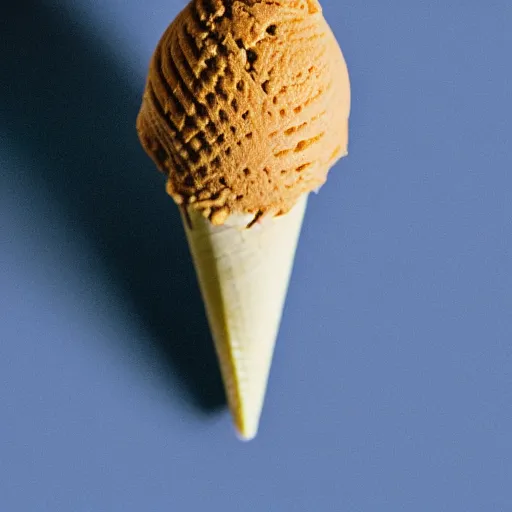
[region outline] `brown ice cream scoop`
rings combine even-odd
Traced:
[[[323,185],[332,165],[347,153],[350,100],[349,80],[344,58],[317,0],[192,0],[165,32],[153,56],[137,127],[141,142],[160,170],[168,176],[167,191],[180,206],[197,210],[215,225],[223,224],[232,213],[260,216],[268,214],[277,216],[289,212],[302,195]]]

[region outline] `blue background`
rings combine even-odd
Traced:
[[[175,207],[164,193],[163,180],[138,144],[134,126],[150,55],[164,29],[186,2],[163,0],[102,0],[50,1],[20,0],[3,9],[0,42],[0,511],[126,512],[167,510],[334,511],[492,512],[512,510],[512,352],[511,281],[512,173],[512,7],[510,1],[324,1],[324,11],[342,46],[350,69],[353,91],[350,156],[334,168],[327,186],[311,201],[279,340],[259,437],[251,444],[240,444],[233,435],[188,252]]]

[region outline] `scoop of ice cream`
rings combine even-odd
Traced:
[[[259,217],[267,214],[278,215],[288,212],[302,195],[318,188],[325,182],[329,170],[336,161],[347,153],[350,100],[349,78],[344,58],[316,0],[192,0],[165,32],[153,56],[137,125],[141,142],[160,170],[168,176],[167,190],[177,203],[198,209],[215,224],[223,224],[232,213],[249,214]]]

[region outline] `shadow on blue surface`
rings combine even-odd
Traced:
[[[187,400],[191,399],[202,412],[212,412],[224,406],[225,399],[217,364],[178,211],[163,191],[163,180],[159,180],[153,165],[139,146],[135,129],[135,121],[141,94],[135,87],[135,80],[95,38],[74,21],[65,17],[57,7],[48,8],[33,0],[11,2],[6,14],[7,28],[1,32],[0,87],[2,109],[0,115],[4,135],[34,161],[34,166],[22,172],[45,172],[44,179],[53,196],[64,209],[74,229],[85,234],[102,258],[116,293],[134,304],[143,325],[175,372],[168,385],[173,388],[177,376]]]

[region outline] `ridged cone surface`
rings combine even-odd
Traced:
[[[257,432],[276,340],[307,202],[306,194],[291,211],[280,217],[268,220],[260,226],[245,230],[247,220],[242,219],[238,226],[233,226],[234,216],[223,226],[214,226],[194,209],[190,209],[184,220],[185,229],[193,258],[218,356],[230,408],[236,428],[241,438],[247,440],[254,438]]]

